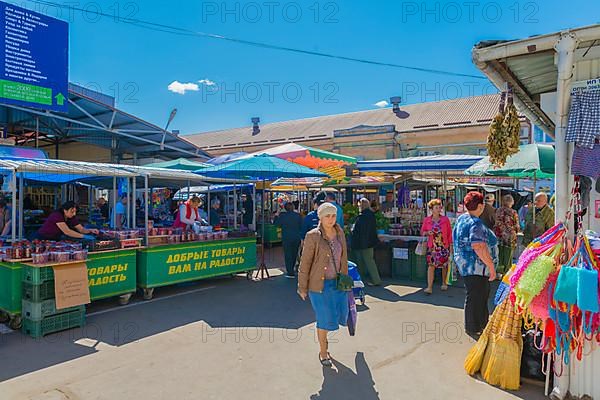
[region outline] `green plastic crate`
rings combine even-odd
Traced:
[[[392,279],[411,279],[411,264],[410,260],[398,259],[393,259],[392,264]]]
[[[52,267],[35,267],[24,265],[23,268],[23,274],[22,278],[23,282],[26,282],[38,285],[48,281],[54,280],[54,273]]]
[[[416,281],[420,281],[427,282],[427,263],[426,256],[421,256],[417,255],[413,252],[414,253],[410,253],[411,263],[411,280]]]
[[[45,300],[52,299],[55,297],[54,281],[47,281],[43,283],[38,285],[26,282],[22,282],[22,299],[27,301],[34,302],[41,302]]]
[[[66,308],[58,310],[56,308],[56,304],[54,299],[51,299],[40,302],[30,302],[22,299],[22,317],[25,318],[36,321],[38,321],[46,317],[67,312],[76,311],[85,311],[85,307],[84,305]]]
[[[75,311],[59,314],[52,316],[46,317],[38,321],[31,320],[26,318],[23,319],[22,332],[34,338],[42,337],[46,335],[64,330],[83,326],[85,323],[85,308],[81,311]]]

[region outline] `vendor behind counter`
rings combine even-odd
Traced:
[[[65,237],[75,239],[92,239],[91,234],[97,234],[100,232],[96,229],[88,229],[84,228],[76,217],[77,207],[74,202],[68,201],[62,205],[59,209],[51,213],[34,236],[35,239],[50,240],[60,240]]]

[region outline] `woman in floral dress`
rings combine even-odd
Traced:
[[[441,291],[447,291],[447,279],[449,259],[452,249],[452,231],[449,218],[441,214],[442,208],[442,202],[438,199],[433,199],[428,203],[428,207],[431,211],[431,215],[425,218],[421,230],[421,234],[427,237],[427,243],[428,287],[423,291],[427,294],[432,294],[435,273],[435,269],[442,268],[442,280]]]
[[[513,255],[517,242],[517,234],[520,228],[518,213],[512,208],[514,201],[512,195],[508,194],[502,197],[502,206],[496,210],[496,220],[494,228],[494,232],[499,240],[499,260],[497,268],[497,278],[501,279],[502,275],[511,268],[513,261]]]

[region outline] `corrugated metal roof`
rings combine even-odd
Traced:
[[[354,128],[361,126],[373,127],[394,126],[397,132],[409,132],[436,129],[453,128],[464,126],[481,125],[489,124],[497,112],[499,101],[499,94],[492,94],[457,99],[423,103],[401,106],[401,110],[409,114],[408,118],[400,119],[388,108],[340,114],[265,124],[260,126],[260,133],[252,137],[252,126],[188,135],[184,137],[206,151],[237,146],[266,145],[287,142],[299,142],[312,140],[332,138],[335,131]]]

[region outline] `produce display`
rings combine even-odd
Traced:
[[[396,222],[389,225],[389,234],[401,236],[420,236],[420,232],[425,213],[423,208],[419,208],[414,205],[410,205],[406,207],[399,208],[397,213],[390,212],[385,214],[389,218],[394,218]]]
[[[45,264],[51,262],[55,262],[60,263],[75,260],[87,260],[87,250],[83,249],[83,243],[60,241],[62,242],[34,240],[32,242],[25,240],[12,243],[12,244],[0,247],[0,257],[4,260],[27,260],[31,259],[34,264]]]

